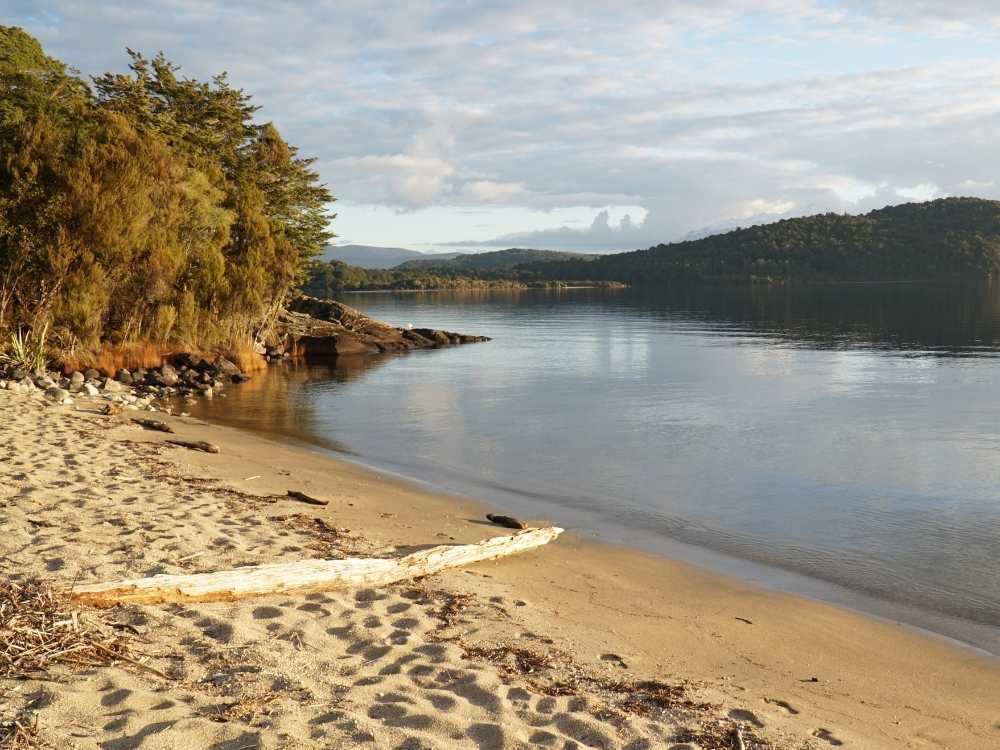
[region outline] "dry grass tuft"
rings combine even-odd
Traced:
[[[122,368],[133,370],[141,367],[147,369],[161,366],[170,352],[166,346],[149,342],[137,342],[119,346],[105,345],[97,352],[80,353],[64,358],[62,362],[63,371],[68,373],[73,371],[93,368],[108,376],[113,376],[116,371]]]
[[[74,607],[65,594],[40,581],[8,581],[0,583],[0,678],[24,678],[47,670],[56,665],[90,667],[110,665],[122,661],[150,670],[130,657],[127,640],[114,630],[114,626],[92,613],[85,613]]]
[[[249,341],[241,341],[231,344],[228,348],[229,357],[240,369],[243,373],[248,374],[262,371],[267,368],[267,362],[263,356],[257,351],[253,343]]]

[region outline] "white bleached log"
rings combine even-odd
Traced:
[[[120,603],[148,604],[174,602],[230,601],[242,598],[273,593],[302,594],[351,587],[381,585],[437,572],[444,569],[490,560],[524,551],[546,544],[560,535],[564,530],[555,526],[522,531],[510,536],[495,537],[478,543],[466,545],[438,546],[395,559],[373,558],[351,558],[340,560],[309,560],[291,563],[268,564],[209,573],[182,575],[161,575],[145,578],[120,580],[74,587],[70,595],[78,603],[96,606],[110,606]]]

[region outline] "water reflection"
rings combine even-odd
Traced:
[[[544,516],[612,539],[655,548],[673,540],[830,582],[909,609],[909,618],[1000,651],[1000,512],[995,489],[1000,479],[1000,366],[996,356],[1000,297],[994,288],[965,285],[856,286],[799,288],[691,287],[654,291],[576,290],[558,293],[349,295],[346,302],[396,324],[426,324],[495,337],[489,344],[342,362],[332,369],[295,366],[273,371],[217,401],[198,405],[201,414],[330,448],[532,516]]]

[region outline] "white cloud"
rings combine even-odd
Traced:
[[[359,204],[414,211],[483,205],[537,211],[589,207],[598,220],[584,230],[556,225],[541,233],[497,232],[521,241],[631,250],[729,221],[823,210],[860,210],[914,197],[970,193],[1000,197],[1000,188],[983,165],[1000,163],[1000,93],[1000,66],[992,52],[1000,29],[1000,5],[987,0],[717,0],[668,0],[474,3],[399,3],[381,0],[295,2],[188,0],[81,2],[77,0],[7,0],[5,17],[38,35],[51,52],[90,74],[125,65],[125,45],[153,54],[161,48],[190,74],[203,78],[227,68],[235,84],[249,90],[288,138],[312,156],[345,208]],[[639,206],[629,222],[599,219],[608,206]]]
[[[464,184],[462,191],[463,198],[473,203],[498,203],[507,202],[518,195],[524,192],[524,185],[520,183],[506,183],[489,180],[477,180]]]

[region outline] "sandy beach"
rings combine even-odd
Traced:
[[[0,721],[32,722],[38,746],[116,750],[167,748],[481,748],[739,748],[987,748],[1000,747],[1000,661],[908,629],[803,599],[760,590],[664,558],[583,540],[570,533],[533,552],[384,587],[193,605],[126,606],[79,616],[111,618],[125,629],[138,662],[90,668],[56,667],[47,673],[0,678]],[[41,579],[58,586],[156,574],[205,572],[261,563],[344,556],[397,556],[424,546],[475,542],[505,532],[486,523],[482,506],[425,490],[330,457],[188,418],[164,417],[182,438],[217,443],[222,452],[207,455],[164,443],[166,436],[129,422],[134,413],[106,417],[82,399],[74,405],[52,405],[36,395],[0,391],[0,560],[8,580]],[[330,500],[324,509],[287,499],[290,488]]]

